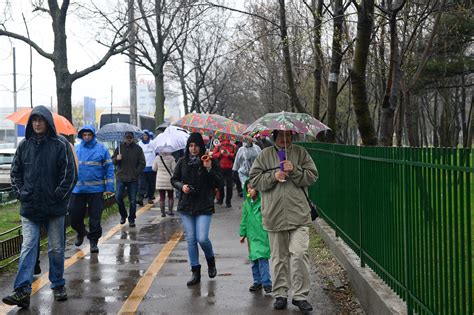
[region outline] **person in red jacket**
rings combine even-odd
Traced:
[[[219,144],[215,146],[212,154],[212,158],[218,160],[220,168],[221,168],[224,180],[224,185],[227,187],[224,195],[224,186],[219,187],[219,198],[216,203],[222,206],[224,197],[225,196],[226,203],[226,207],[229,208],[231,207],[231,202],[233,190],[233,170],[232,172],[233,163],[236,151],[236,146],[228,140],[223,140]]]

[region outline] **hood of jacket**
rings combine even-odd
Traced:
[[[35,134],[32,125],[32,118],[35,114],[36,115],[40,116],[45,119],[48,125],[48,135],[52,137],[56,137],[57,136],[56,129],[54,123],[53,116],[51,112],[47,107],[42,105],[37,105],[39,106],[34,107],[30,114],[26,127],[25,136],[26,140],[30,138]]]
[[[143,138],[141,139],[142,143],[147,144],[152,140],[152,134],[148,129],[144,129],[143,132],[145,134],[148,136],[148,139],[145,141]]]
[[[249,180],[246,180],[243,186],[243,191],[244,203],[251,202],[251,198],[247,191],[248,189]],[[256,203],[260,203],[261,197],[261,195],[259,191],[257,191],[257,198],[252,202]]]
[[[97,142],[96,136],[96,132],[95,128],[91,125],[85,125],[79,130],[78,134],[78,138],[82,140],[81,143],[81,145],[86,146],[94,146]],[[87,131],[88,132],[92,132],[93,136],[93,137],[90,141],[86,142],[83,139],[83,133]]]

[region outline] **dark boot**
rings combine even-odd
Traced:
[[[160,200],[159,204],[160,202],[161,216],[162,217],[166,217],[165,208],[165,203],[164,199],[163,201]]]
[[[168,201],[168,210],[167,214],[171,216],[174,216],[173,208],[174,206],[174,199],[172,198],[171,197]]]
[[[206,258],[208,266],[208,274],[210,278],[212,278],[216,277],[217,273],[216,267],[215,264],[215,257],[211,257],[210,259]]]
[[[98,241],[96,240],[90,240],[90,252],[93,253],[97,253],[99,252],[98,245]]]
[[[192,270],[191,268],[192,274],[192,278],[187,282],[187,286],[191,286],[200,283],[201,275],[201,265],[196,265],[198,266],[192,266]]]

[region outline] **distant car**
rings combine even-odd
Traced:
[[[12,148],[13,149],[0,149],[0,186],[2,187],[11,186],[10,175],[11,166],[16,149]]]

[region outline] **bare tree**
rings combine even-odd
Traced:
[[[52,29],[54,37],[54,45],[53,52],[47,52],[42,48],[32,39],[20,34],[9,31],[5,22],[0,30],[0,36],[5,36],[19,40],[29,45],[34,48],[36,52],[53,63],[56,80],[56,92],[58,107],[58,113],[72,122],[71,90],[73,82],[104,66],[111,56],[121,53],[126,49],[125,43],[127,42],[125,25],[118,25],[115,33],[107,51],[98,62],[82,70],[71,73],[68,66],[68,58],[66,26],[66,20],[69,8],[70,0],[64,0],[60,7],[57,1],[53,0],[47,0],[47,6],[43,6],[43,1],[38,1],[33,4],[34,12],[48,14],[52,21]]]

